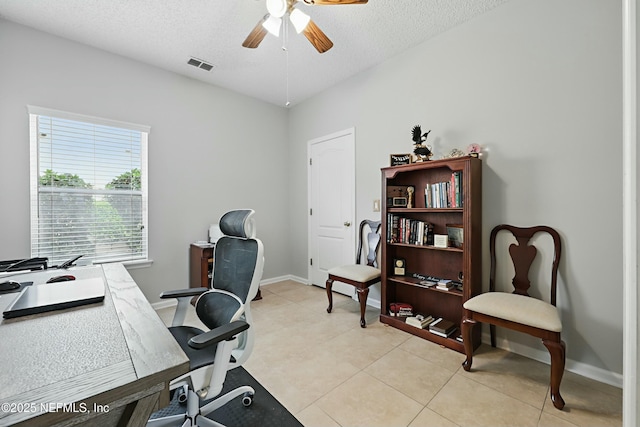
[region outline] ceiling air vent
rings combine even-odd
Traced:
[[[210,71],[214,66],[202,60],[195,58],[191,57],[188,62],[188,64],[198,68],[200,68],[206,71]]]

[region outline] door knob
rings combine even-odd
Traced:
[[[343,224],[344,226],[348,227],[352,224],[348,221],[345,221]]]

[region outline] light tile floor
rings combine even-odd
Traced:
[[[289,281],[261,286],[262,300],[251,302],[257,345],[244,367],[307,427],[364,426],[368,427],[487,426],[569,427],[574,426],[622,426],[622,390],[569,372],[564,373],[561,390],[566,406],[562,412],[554,408],[548,396],[549,367],[545,364],[501,350],[482,345],[475,355],[472,372],[465,372],[461,367],[463,355],[383,324],[378,321],[379,310],[369,307],[366,314],[368,328],[359,327],[359,304],[350,298],[334,293],[334,308],[331,314],[326,313],[327,301],[325,289]],[[172,314],[171,309],[160,309],[159,314],[168,323]],[[192,312],[187,321],[196,322]]]

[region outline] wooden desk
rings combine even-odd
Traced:
[[[76,267],[62,273],[57,269],[11,276],[13,280],[34,282],[33,286],[42,285],[50,277],[62,274],[72,274],[78,279],[102,277],[106,284],[104,302],[80,307],[11,319],[3,319],[0,323],[0,350],[2,365],[0,372],[0,425],[36,426],[144,426],[150,414],[169,403],[169,381],[189,371],[189,361],[122,264],[110,264],[96,267]],[[0,295],[0,311],[4,311],[18,293]]]

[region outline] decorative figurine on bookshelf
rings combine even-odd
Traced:
[[[413,206],[413,198],[414,192],[415,190],[413,186],[409,186],[407,187],[408,199],[407,204],[407,208],[412,208]]]
[[[480,156],[481,152],[481,147],[479,144],[473,143],[467,147],[467,152],[469,156],[478,158]]]
[[[412,139],[414,142],[414,153],[412,156],[412,163],[427,161],[433,156],[432,149],[429,145],[425,145],[428,134],[432,131],[430,130],[423,134],[420,125],[415,125],[412,130]]]
[[[457,148],[453,148],[449,153],[443,156],[444,159],[449,158],[456,158],[466,156],[467,154],[461,150]]]

